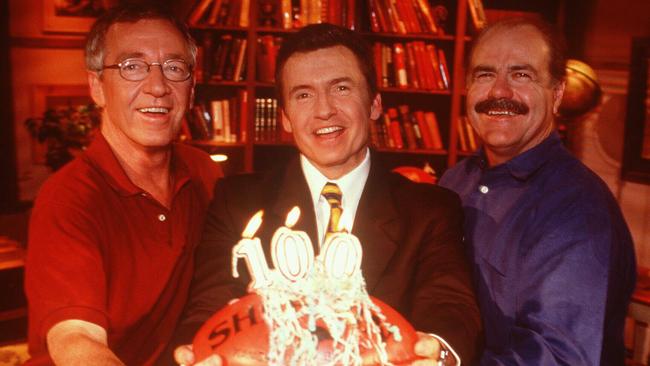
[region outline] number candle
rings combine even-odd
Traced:
[[[347,232],[349,227],[351,227],[347,221],[344,223],[342,219],[338,226],[343,228],[343,231],[328,235],[322,247],[320,257],[328,274],[332,277],[338,279],[349,278],[353,276],[360,268],[362,257],[362,250],[361,245],[357,237]]]
[[[313,265],[314,258],[313,247],[308,235],[302,231],[295,231],[291,229],[300,217],[300,210],[298,206],[294,206],[287,216],[284,227],[279,227],[274,234],[271,241],[271,251],[274,268],[280,272],[283,277],[293,282],[305,277]]]
[[[242,234],[242,238],[232,249],[232,276],[238,279],[239,275],[237,268],[237,262],[240,257],[245,260],[251,279],[248,287],[249,291],[258,288],[270,286],[272,282],[269,270],[264,253],[262,249],[260,239],[254,236],[262,222],[263,210],[260,210],[250,219]]]

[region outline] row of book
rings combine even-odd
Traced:
[[[404,34],[424,33],[428,34],[443,35],[444,31],[441,23],[447,16],[447,9],[441,5],[432,8],[428,0],[368,0],[371,31],[376,32],[384,32]]]
[[[273,98],[256,98],[256,103],[254,125],[254,129],[255,133],[254,137],[254,141],[259,142],[269,142],[273,143],[280,142],[289,142],[293,140],[290,134],[284,131],[281,122],[281,116],[277,99]]]
[[[259,0],[258,16],[260,26],[273,28],[288,29],[299,28],[309,24],[326,23],[334,24],[353,29],[357,28],[357,6],[359,1],[351,0]]]
[[[240,89],[234,97],[220,99],[216,99],[205,102],[196,102],[183,124],[183,133],[195,140],[211,140],[217,142],[234,143],[247,141],[247,127],[248,95],[246,90]]]
[[[440,90],[450,90],[450,77],[444,50],[431,43],[420,41],[412,42],[387,44],[379,42],[373,44],[373,54],[376,66],[378,86],[383,87],[395,87],[405,89]],[[199,49],[197,60],[196,75],[198,80],[208,82],[231,81],[244,81],[246,76],[246,59],[247,39],[240,37],[235,37],[230,34],[222,34],[214,40],[208,38]],[[274,73],[276,57],[282,42],[282,37],[267,35],[262,35],[258,40],[256,63],[258,81],[270,83],[274,82]],[[205,55],[205,49],[215,49],[210,55]],[[216,42],[216,48],[212,47],[212,42]]]
[[[431,111],[416,110],[411,111],[408,105],[400,105],[395,108],[388,108],[381,118],[370,125],[370,135],[372,145],[379,148],[406,149],[421,149],[440,150],[444,149],[439,126],[435,113]]]
[[[236,37],[231,34],[222,34],[215,40],[207,36],[202,45],[198,47],[197,58],[197,64],[195,68],[195,73],[198,80],[206,82],[231,81],[244,81],[246,77],[246,69],[247,39],[242,37]],[[213,50],[210,54],[206,55],[206,50]],[[216,41],[216,45],[212,43]]]
[[[450,90],[450,76],[444,51],[433,44],[422,41],[412,41],[412,42],[388,44],[377,42],[373,44],[373,51],[376,67],[378,86],[383,87],[392,87],[431,90]]]
[[[222,26],[245,27],[249,27],[249,18],[250,0],[199,0],[188,16],[188,25],[195,26],[202,24],[212,26]]]
[[[444,150],[444,146],[436,114],[431,111],[415,110],[411,111],[409,105],[400,105],[394,108],[388,108],[381,118],[370,124],[370,137],[372,145],[378,148]],[[247,119],[248,98],[245,90],[240,90],[235,98],[217,99],[205,103],[197,102],[183,123],[183,135],[193,140],[208,140],[227,143],[245,142],[247,138]],[[283,130],[276,98],[255,98],[254,142],[292,142],[292,136]],[[468,152],[476,150],[480,140],[466,117],[462,116],[457,121],[457,128],[459,151]]]

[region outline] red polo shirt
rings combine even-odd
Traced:
[[[152,364],[168,342],[185,303],[193,268],[193,250],[199,239],[206,210],[215,180],[221,176],[221,170],[205,153],[183,144],[176,144],[173,149],[172,168],[175,184],[171,209],[166,208],[130,181],[103,136],[99,133],[86,152],[51,177],[43,186],[35,202],[30,224],[25,283],[29,306],[29,346],[32,357],[28,365],[52,364],[46,349],[46,334],[53,325],[65,319],[80,319],[100,325],[107,330],[109,347],[128,365]]]

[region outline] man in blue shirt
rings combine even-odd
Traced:
[[[494,24],[479,35],[470,54],[467,81],[467,116],[484,143],[478,152],[448,171],[442,178],[440,184],[456,191],[461,197],[465,211],[465,239],[474,267],[474,278],[484,323],[486,347],[480,365],[622,365],[624,358],[623,329],[627,307],[635,282],[635,260],[632,240],[617,203],[605,184],[564,148],[554,128],[554,117],[564,92],[564,59],[561,40],[548,25],[524,20],[509,20]]]

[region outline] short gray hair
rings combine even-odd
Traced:
[[[165,9],[154,4],[124,4],[111,8],[99,18],[93,25],[87,37],[85,52],[86,69],[93,71],[101,71],[104,65],[106,41],[106,35],[109,29],[113,24],[120,23],[133,23],[147,19],[155,19],[168,21],[183,36],[188,52],[191,56],[191,60],[188,60],[193,67],[196,63],[197,46],[190,33],[186,24],[178,19]]]

